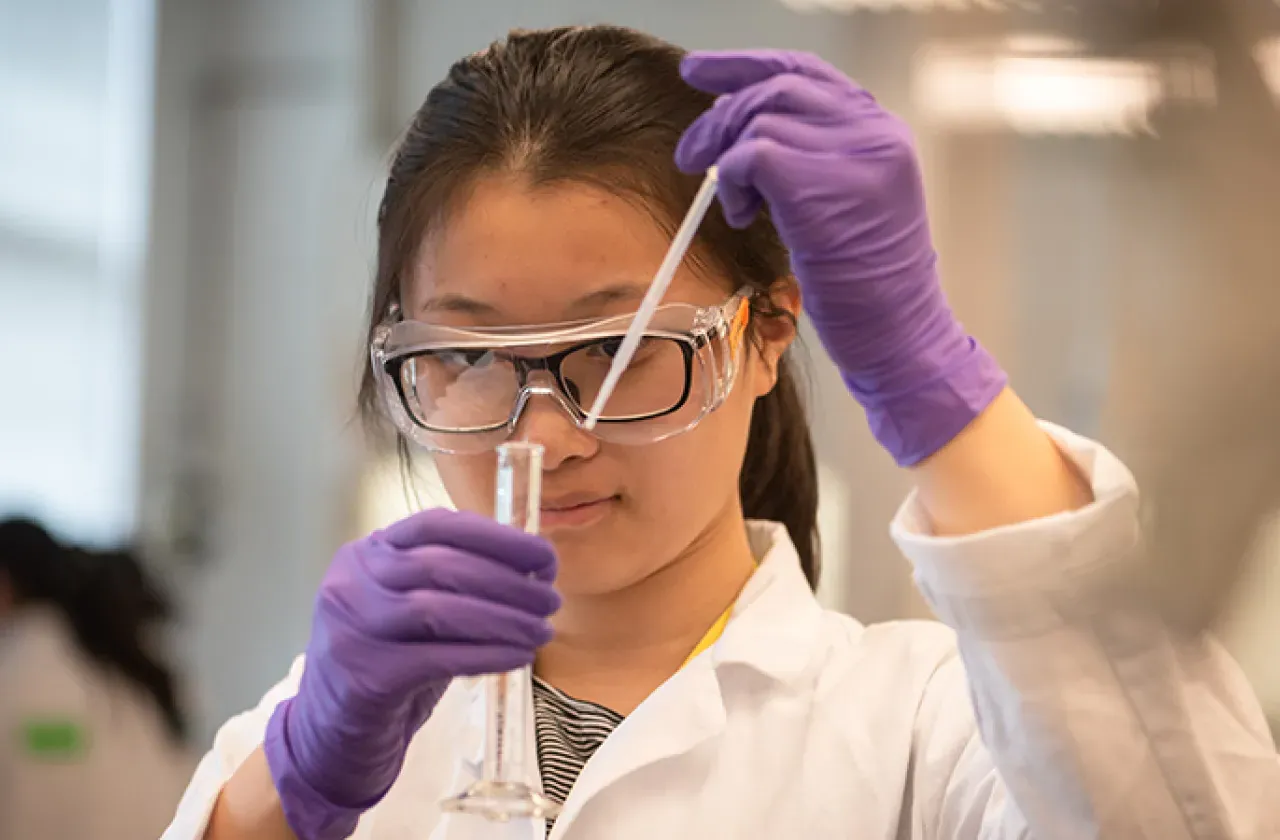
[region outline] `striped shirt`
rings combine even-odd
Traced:
[[[534,676],[533,683],[533,699],[539,768],[545,795],[563,806],[573,785],[587,762],[609,735],[624,719],[623,715],[598,704],[574,698]],[[548,833],[553,824],[548,821]]]

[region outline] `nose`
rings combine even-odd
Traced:
[[[552,384],[531,384],[526,387],[512,439],[542,445],[544,449],[543,462],[544,470],[551,471],[567,461],[577,458],[589,458],[599,450],[599,441],[594,435],[580,428],[564,398]]]

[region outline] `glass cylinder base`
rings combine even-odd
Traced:
[[[440,803],[444,811],[479,816],[491,821],[504,822],[514,819],[538,818],[551,820],[560,814],[560,806],[524,783],[480,780],[459,794]]]

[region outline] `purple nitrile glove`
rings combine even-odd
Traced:
[[[321,585],[298,693],[278,706],[267,726],[263,749],[288,822],[299,840],[326,840],[349,837],[362,813],[382,799],[400,772],[409,741],[428,717],[453,678],[508,671],[532,663],[536,649],[552,637],[547,619],[561,603],[552,585],[557,561],[549,542],[478,515],[439,509],[420,512],[339,550]]]
[[[917,160],[908,128],[864,90],[817,57],[802,53],[764,50],[739,52],[695,52],[685,57],[681,73],[691,86],[720,96],[715,105],[689,128],[676,151],[677,166],[691,174],[719,164],[719,197],[730,225],[748,226],[764,201],[791,256],[805,308],[852,395],[865,407],[874,435],[901,465],[913,465],[948,443],[989,404],[1007,383],[1003,370],[955,320],[939,284]]]

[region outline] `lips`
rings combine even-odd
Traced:
[[[545,533],[553,531],[588,527],[597,523],[609,514],[618,498],[614,496],[591,494],[574,494],[557,497],[544,501],[540,508],[541,530]]]
[[[576,493],[542,500],[541,510],[545,512],[562,512],[611,500],[614,496],[588,493]]]

